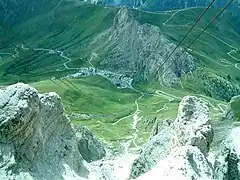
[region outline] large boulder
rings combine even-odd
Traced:
[[[189,145],[196,146],[205,154],[209,153],[208,152],[213,139],[213,130],[210,123],[209,109],[206,103],[203,101],[195,97],[187,96],[188,97],[184,97],[180,104],[177,118],[174,123],[174,137],[172,141],[172,148],[176,148],[174,147]]]
[[[133,163],[131,171],[130,177],[134,179],[143,174],[147,172],[151,169],[157,164],[159,160],[163,159],[170,153],[171,145],[171,141],[173,137],[173,129],[172,124],[167,125],[166,123],[166,126],[162,126],[161,130],[157,135],[152,137],[145,145],[140,154],[139,158],[135,159]]]
[[[139,158],[134,161],[132,168],[130,177],[134,179],[147,172],[153,168],[158,162],[164,159],[169,156],[170,159],[176,156],[177,152],[181,152],[182,154],[180,159],[187,157],[191,158],[189,154],[193,151],[198,153],[197,158],[201,152],[202,154],[202,158],[206,156],[213,138],[213,131],[210,124],[209,110],[205,102],[198,98],[192,96],[188,96],[184,98],[180,104],[178,115],[176,119],[173,123],[163,123],[167,125],[161,127],[161,131],[159,132],[147,142],[141,153]],[[178,148],[184,146],[189,147],[184,149],[178,150]],[[200,162],[195,162],[200,164],[206,166]],[[206,169],[202,172],[209,171]]]
[[[74,128],[76,129],[77,142],[78,148],[83,158],[88,162],[90,162],[98,160],[103,158],[106,154],[106,150],[103,144],[99,139],[99,138],[94,135],[87,127],[79,126]]]
[[[89,172],[85,166],[84,161],[77,146],[77,138],[69,120],[64,114],[64,110],[59,96],[54,93],[42,94],[38,94],[36,90],[27,85],[19,83],[8,87],[4,90],[0,90],[0,168],[0,179],[5,179],[26,180],[31,179],[38,180],[49,179],[53,180],[70,179],[81,179],[88,176]]]

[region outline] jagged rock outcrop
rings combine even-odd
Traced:
[[[187,145],[188,146],[181,146],[172,150],[170,154],[164,159],[159,162],[158,163],[153,169],[137,179],[140,180],[149,180],[147,179],[156,180],[160,179],[163,180],[170,180],[174,179],[183,180],[193,180],[191,179],[200,180],[213,180],[213,171],[204,155],[199,149],[199,148],[195,146],[191,146]]]
[[[202,153],[206,155],[208,152],[213,139],[213,130],[210,124],[209,108],[208,108],[206,103],[203,101],[195,97],[185,97],[180,104],[177,118],[174,123],[174,133],[175,131],[174,137],[172,141],[172,148],[188,145],[196,146],[200,149]]]
[[[81,179],[88,176],[89,172],[85,166],[84,161],[77,147],[77,138],[69,120],[64,114],[64,110],[59,96],[54,93],[42,94],[38,94],[36,90],[27,85],[19,83],[8,87],[4,90],[0,90],[0,173],[0,179],[28,180],[29,179],[39,180],[48,179],[54,180],[69,179]]]
[[[170,179],[174,177],[178,179],[205,179],[211,179],[213,172],[209,166],[206,157],[210,147],[213,137],[213,131],[210,124],[209,110],[205,102],[195,97],[188,96],[184,98],[180,104],[179,109],[178,116],[174,122],[168,124],[155,136],[150,139],[146,144],[139,158],[134,161],[131,173],[131,178],[136,178],[145,173],[140,179],[154,179],[152,177],[161,177],[166,179]]]
[[[151,137],[152,135],[152,137],[157,135],[158,134],[162,131],[163,128],[164,130],[164,127],[169,126],[175,121],[171,119],[167,119],[162,121],[160,120],[156,120],[156,121],[152,129]]]
[[[77,142],[77,143],[79,151],[84,159],[88,162],[90,162],[98,160],[103,158],[106,154],[106,150],[102,142],[87,128],[82,126],[75,127],[76,130]]]
[[[171,147],[171,140],[173,137],[172,125],[164,127],[163,128],[157,135],[152,137],[145,145],[139,157],[133,163],[130,177],[134,179],[147,172],[153,168],[158,162],[160,160],[166,158],[170,151]]]
[[[240,178],[240,163],[239,165],[240,159],[240,145],[239,141],[240,133],[240,128],[238,127],[237,127],[233,129],[230,134],[226,139],[221,145],[221,151],[215,156],[217,157],[215,162],[214,164],[215,174],[215,178],[216,180],[220,179],[227,180],[239,180]]]
[[[148,24],[141,24],[135,20],[132,14],[132,11],[126,8],[121,8],[114,19],[113,26],[109,29],[99,35],[89,46],[94,47],[93,51],[101,61],[99,65],[101,68],[127,75],[134,79],[134,82],[142,82],[153,81],[161,82],[168,86],[179,86],[179,77],[189,72],[192,72],[197,68],[193,57],[186,52],[178,59],[179,55],[185,50],[179,48],[169,60],[165,62],[176,45],[172,43],[163,35],[158,27]]]

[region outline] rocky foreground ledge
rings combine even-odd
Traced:
[[[8,87],[4,90],[0,90],[0,179],[29,180],[35,179],[44,180],[79,179],[88,178],[89,172],[84,164],[85,162],[84,158],[87,160],[102,158],[106,153],[104,149],[88,130],[81,128],[77,130],[77,134],[72,126],[70,121],[64,114],[64,109],[59,96],[54,93],[42,94],[38,94],[36,90],[27,85],[19,83]],[[92,148],[91,151],[86,148],[88,147]],[[95,153],[94,149],[99,150]],[[89,158],[89,154],[93,155]]]
[[[81,179],[100,180],[125,180],[129,179],[150,180],[170,180],[174,179],[181,180],[240,180],[239,166],[240,142],[240,127],[233,128],[220,145],[217,152],[211,152],[211,144],[214,138],[214,129],[211,125],[211,121],[209,115],[209,110],[206,104],[198,98],[190,96],[184,98],[180,104],[177,118],[173,121],[167,121],[156,127],[155,133],[145,145],[141,153],[132,163],[127,163],[129,159],[134,159],[133,155],[125,154],[120,157],[111,156],[104,158],[106,151],[102,143],[87,129],[83,127],[73,128],[70,121],[64,114],[64,109],[59,96],[54,93],[42,94],[38,94],[36,90],[27,85],[19,83],[8,87],[0,91],[0,179],[19,180],[59,180],[64,179],[77,180]]]
[[[219,137],[214,137],[214,130],[211,124],[211,120],[209,114],[209,109],[206,103],[196,97],[188,96],[183,98],[180,104],[177,118],[173,121],[163,122],[161,126],[157,127],[159,133],[151,138],[146,144],[139,157],[134,162],[132,168],[130,177],[133,179],[144,180],[152,179],[171,180],[175,179],[180,180],[240,180],[240,166],[239,162],[240,154],[240,127],[235,127],[228,134],[226,130],[221,132],[225,133],[225,139],[219,144],[218,151],[213,152],[210,147],[213,139]],[[218,122],[218,125],[225,124],[227,122]],[[230,120],[226,120],[229,124],[233,123]],[[225,128],[229,128],[230,125]]]

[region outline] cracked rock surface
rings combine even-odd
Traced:
[[[171,123],[165,123],[165,126],[162,126],[161,131],[150,139],[146,144],[139,158],[135,160],[132,167],[131,176],[134,179],[141,176],[139,179],[146,179],[152,177],[163,177],[167,179],[176,178],[195,179],[199,179],[203,178],[208,179],[213,175],[213,170],[208,166],[208,162],[206,158],[213,138],[213,131],[210,124],[209,110],[206,104],[201,100],[192,96],[188,96],[183,98],[180,104],[177,118]],[[182,177],[181,174],[185,174]]]
[[[97,137],[86,127],[81,126],[77,126],[76,128],[75,126],[76,131],[77,141],[77,145],[80,152],[82,156],[88,163],[99,160],[106,156],[106,150],[102,142],[100,141],[98,137]]]
[[[72,127],[69,119],[63,114],[64,110],[59,96],[55,93],[41,94],[43,95],[38,94],[36,90],[27,85],[19,83],[15,85],[10,86],[3,90],[0,90],[0,173],[1,179],[27,180],[30,179],[38,180],[49,179],[53,180],[70,179],[81,179],[88,176],[88,171],[83,162],[83,159],[77,147],[77,140],[74,129]]]

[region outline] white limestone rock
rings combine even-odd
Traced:
[[[174,123],[174,133],[175,133],[174,137],[172,141],[172,148],[176,148],[175,147],[188,145],[197,146],[205,155],[209,152],[210,144],[212,143],[213,137],[213,130],[210,123],[209,109],[206,104],[206,103],[199,99],[195,97],[191,96],[186,96],[188,97],[184,97],[179,106],[179,109],[177,118]]]
[[[172,151],[168,156],[168,157],[162,160],[151,170],[138,178],[136,179],[139,180],[160,180],[158,179],[165,180],[175,180],[173,179],[182,180],[213,180],[213,171],[209,165],[209,164],[206,158],[202,152],[196,147],[188,145],[180,147],[179,147],[172,150]]]
[[[178,115],[175,121],[171,124],[166,124],[158,134],[150,139],[146,144],[141,153],[139,158],[135,160],[132,166],[131,174],[130,178],[134,179],[147,172],[153,168],[158,162],[164,159],[168,156],[170,152],[180,152],[176,149],[183,146],[189,146],[196,147],[203,153],[202,157],[206,156],[209,150],[209,147],[212,141],[213,137],[213,131],[210,124],[209,110],[207,106],[203,101],[198,98],[191,96],[186,96],[181,102],[179,108]]]
[[[221,143],[221,148],[220,152],[216,154],[216,160],[214,164],[215,174],[215,178],[216,180],[220,179],[227,180],[240,180],[240,143],[239,139],[240,135],[240,127],[237,127],[232,130],[230,134],[222,144]]]
[[[4,90],[0,90],[0,173],[0,179],[28,180],[32,179],[37,180],[49,179],[53,180],[70,179],[82,179],[88,176],[89,172],[83,163],[83,159],[77,147],[77,139],[74,130],[71,126],[70,120],[64,115],[64,110],[59,96],[54,93],[39,95],[36,90],[27,85],[19,83],[8,87]]]
[[[158,162],[158,161],[163,159],[167,157],[167,156],[170,152],[171,148],[171,141],[173,137],[173,131],[172,125],[168,125],[170,126],[164,126],[160,132],[155,136],[154,136],[145,144],[143,149],[141,153],[140,154],[139,158],[135,159],[132,165],[131,173],[130,177],[134,179],[143,174],[147,172],[155,166]]]
[[[92,162],[88,168],[90,171],[89,179],[92,180],[127,180],[130,174],[131,165],[133,161],[136,157],[136,155],[127,153],[127,154],[122,155],[118,155],[104,158],[104,159],[98,161]]]
[[[90,163],[90,162],[99,160],[106,156],[106,150],[104,145],[100,140],[100,139],[93,134],[87,127],[81,126],[77,126],[75,127],[77,139],[77,144],[79,151],[84,159],[88,162]]]

